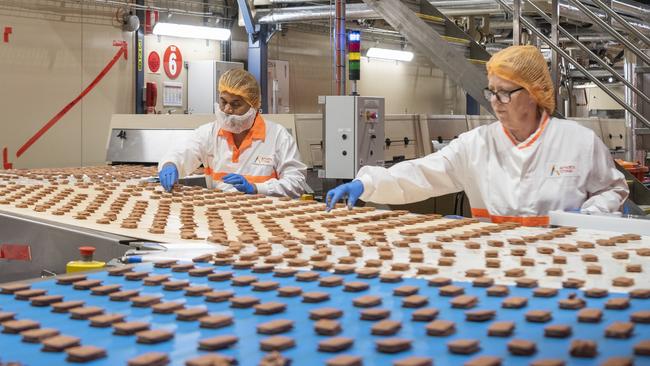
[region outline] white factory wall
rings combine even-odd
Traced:
[[[392,114],[407,113],[449,114],[465,114],[465,99],[464,92],[453,84],[439,69],[432,67],[416,58],[412,63],[361,59],[361,79],[358,84],[359,92],[363,95],[384,96],[386,100],[386,113]],[[320,111],[317,101],[319,95],[332,95],[337,87],[332,80],[331,51],[329,38],[327,33],[318,34],[298,31],[294,29],[289,30],[273,37],[269,46],[269,59],[289,61],[290,109],[291,113],[316,113]],[[362,55],[365,55],[366,46],[362,41]],[[348,90],[352,86],[348,81]]]
[[[111,114],[135,113],[134,73],[136,54],[133,44],[133,33],[123,32],[111,17],[89,14],[78,9],[48,9],[57,13],[57,16],[45,15],[38,9],[26,16],[19,16],[16,9],[0,9],[0,32],[6,27],[13,27],[8,44],[0,41],[0,106],[2,113],[0,120],[0,155],[4,147],[8,147],[9,159],[15,168],[29,168],[97,165],[105,163],[105,152]],[[209,59],[220,59],[220,42],[147,35],[142,59],[146,80],[158,83],[158,101],[156,109],[163,112],[174,108],[181,114],[187,107],[186,68],[175,81],[184,83],[183,107],[163,108],[163,82],[169,80],[162,67],[158,74],[149,73],[147,58],[150,51],[156,50],[162,59],[165,50],[170,43],[179,47],[185,61]],[[18,149],[43,126],[87,87],[116,54],[118,47],[113,46],[113,41],[126,41],[128,45],[128,60],[121,58],[97,85],[20,157],[15,156]]]
[[[113,41],[126,41],[131,45],[132,35],[110,24],[80,23],[81,11],[66,10],[67,16],[56,16],[51,20],[40,17],[17,16],[3,9],[0,13],[0,31],[7,27],[13,27],[8,43],[0,42],[0,108],[2,112],[0,119],[0,150],[7,146],[10,160],[17,168],[72,166],[103,161],[101,154],[106,142],[106,131],[111,113],[131,113],[133,109],[133,68],[132,49],[129,50],[129,60],[120,59],[97,86],[64,116],[28,150],[20,158],[16,157],[17,150],[63,108],[82,92],[117,53],[118,48],[113,46]]]
[[[361,62],[361,79],[358,83],[359,92],[363,95],[386,96],[385,106],[387,114],[407,114],[411,113],[422,114],[465,114],[465,95],[462,89],[457,87],[442,71],[425,64],[400,62],[362,57]]]

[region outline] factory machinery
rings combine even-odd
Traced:
[[[189,182],[165,193],[155,180],[156,167],[133,164],[154,162],[166,141],[180,140],[196,126],[209,121],[211,116],[115,116],[107,148],[107,160],[115,165],[70,169],[9,170],[0,172],[0,243],[3,257],[0,261],[0,361],[28,364],[64,364],[83,361],[98,365],[311,364],[344,365],[419,365],[578,364],[643,364],[650,361],[650,281],[650,230],[643,220],[602,218],[597,230],[589,227],[591,218],[580,218],[577,225],[530,229],[512,224],[496,224],[372,207],[343,208],[325,212],[323,203],[209,190]],[[458,116],[384,116],[382,98],[351,97],[333,102],[350,109],[349,123],[330,131],[312,127],[318,117],[307,115],[280,115],[267,117],[286,126],[296,136],[305,160],[329,179],[347,179],[348,171],[327,174],[327,160],[352,156],[347,163],[352,172],[364,164],[387,164],[431,152],[434,143],[441,144],[487,119]],[[93,259],[109,263],[102,271],[63,275],[66,262],[79,258],[77,248],[90,245],[96,248]],[[333,150],[319,156],[319,130],[328,137],[324,144]],[[584,121],[605,132],[608,121]],[[449,123],[449,130],[430,127]],[[374,156],[384,150],[383,162]]]

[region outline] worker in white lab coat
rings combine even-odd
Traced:
[[[485,97],[490,101],[499,121],[463,133],[446,147],[437,152],[422,158],[399,163],[389,168],[367,166],[360,169],[355,180],[327,192],[328,210],[343,197],[348,196],[348,205],[353,206],[357,199],[384,204],[403,204],[460,191],[466,191],[474,217],[485,218],[497,223],[508,221],[530,226],[544,226],[549,224],[548,212],[554,210],[578,210],[591,213],[608,213],[620,210],[629,192],[624,176],[616,168],[608,149],[594,132],[572,121],[550,117],[555,109],[555,93],[546,63],[540,52],[534,46],[512,46],[495,54],[487,64],[489,86],[485,91]]]
[[[202,163],[208,186],[226,191],[238,190],[247,194],[257,193],[266,195],[298,197],[304,192],[306,167],[301,161],[295,140],[284,127],[262,117],[259,112],[261,98],[259,85],[250,73],[241,69],[228,70],[220,77],[218,88],[220,93],[218,105],[215,105],[216,121],[197,127],[188,143],[175,147],[158,164],[160,182],[166,191],[170,191],[179,178],[191,175]]]

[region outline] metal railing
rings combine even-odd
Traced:
[[[558,24],[556,29],[588,55],[593,60],[597,62],[602,67],[612,74],[612,76],[634,91],[636,95],[650,104],[650,97],[645,94],[624,77],[615,70],[569,32]],[[532,1],[528,1],[529,5],[543,18],[547,21],[552,24],[552,19]]]
[[[534,34],[564,59],[571,64],[587,78],[596,85],[611,98],[627,111],[643,123],[646,127],[650,128],[650,121],[633,108],[625,103],[622,99],[613,92],[603,83],[595,77],[586,69],[550,39],[543,34],[532,22],[525,17],[517,15],[509,5],[503,0],[495,0],[501,5],[504,10],[514,17],[519,19],[521,24]],[[610,28],[607,24],[603,22],[603,28]],[[594,15],[600,22],[601,20],[598,16]],[[634,45],[630,45],[633,47],[640,52]],[[625,43],[630,43],[629,41],[625,40]],[[649,56],[642,54],[647,58]],[[617,31],[616,33],[622,37]],[[590,12],[587,8],[586,10]],[[569,0],[573,1],[577,0]]]
[[[631,34],[633,35],[647,46],[650,47],[650,39],[638,30],[633,26],[625,19],[600,0],[590,0],[599,7],[610,17],[615,20]]]
[[[569,0],[569,2],[576,6],[581,11],[602,29],[614,37],[618,41],[631,51],[638,57],[649,65],[650,65],[650,57],[633,44],[631,41],[617,31],[578,0]],[[621,18],[621,22],[617,19],[625,29],[641,36],[641,39],[648,39]],[[612,14],[619,17],[616,13],[606,8],[608,7],[598,0],[593,1],[604,9],[608,15],[612,16]]]

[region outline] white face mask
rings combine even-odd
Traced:
[[[227,114],[221,110],[218,103],[215,103],[215,113],[218,121],[222,122],[222,128],[227,131],[232,133],[237,134],[241,133],[249,129],[253,126],[257,112],[252,106],[244,115],[233,115]]]

